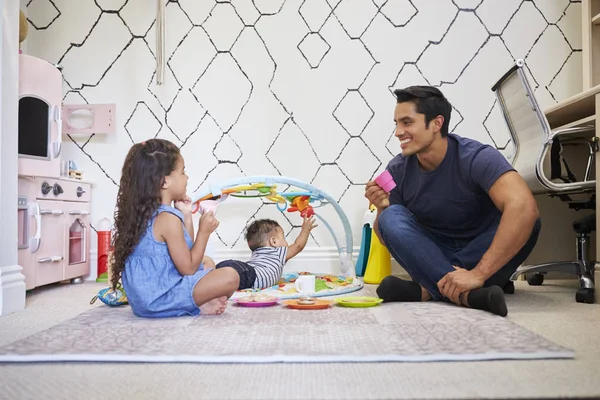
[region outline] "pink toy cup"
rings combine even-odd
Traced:
[[[199,203],[199,205],[201,214],[203,214],[207,212],[212,211],[215,216],[216,214],[218,209],[219,203],[218,201],[212,200],[205,200]]]
[[[375,182],[384,190],[389,193],[393,189],[397,186],[393,179],[389,171],[386,168],[379,176],[375,178]]]

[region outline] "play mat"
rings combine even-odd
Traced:
[[[280,299],[294,299],[299,297],[300,295],[295,286],[296,279],[301,275],[315,275],[315,287],[316,291],[314,297],[332,296],[350,293],[361,289],[364,285],[360,279],[340,275],[324,274],[304,272],[298,273],[284,273],[280,279],[278,284],[261,290],[255,289],[246,289],[235,292],[231,298],[234,299],[248,296],[249,293],[259,293],[268,296],[274,296]]]

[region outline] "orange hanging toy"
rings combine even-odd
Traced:
[[[313,207],[309,205],[310,196],[295,196],[291,201],[292,206],[288,208],[287,212],[299,211],[302,217],[309,218],[314,215],[314,211]]]

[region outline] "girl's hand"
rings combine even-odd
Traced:
[[[183,199],[179,201],[175,201],[174,205],[176,209],[180,211],[185,215],[183,216],[191,215],[192,208],[192,204],[191,199],[189,196],[185,196],[184,199]]]
[[[219,224],[219,222],[215,217],[212,211],[209,211],[209,212],[202,214],[199,224],[199,230],[200,232],[209,233],[209,234],[215,231]]]

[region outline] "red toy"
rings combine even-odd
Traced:
[[[291,201],[292,206],[288,208],[287,212],[299,211],[302,217],[309,218],[315,214],[313,207],[309,205],[310,196],[296,196]]]

